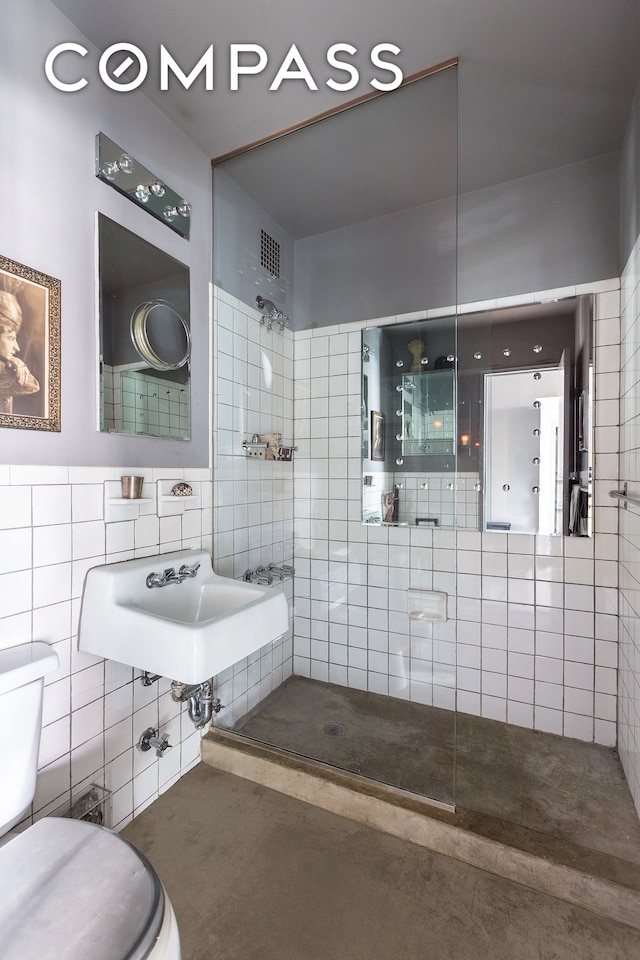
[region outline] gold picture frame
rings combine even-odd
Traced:
[[[0,255],[0,427],[60,432],[60,392],[61,370],[60,347],[60,280]]]

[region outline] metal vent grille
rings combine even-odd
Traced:
[[[261,265],[275,278],[280,277],[280,244],[261,228]]]

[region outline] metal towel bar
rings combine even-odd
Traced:
[[[613,490],[609,491],[609,496],[620,501],[625,510],[627,506],[630,503],[636,506],[640,507],[640,497],[636,497],[632,496],[627,493],[627,482],[624,482],[622,490]]]

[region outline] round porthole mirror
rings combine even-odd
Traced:
[[[190,332],[186,322],[179,312],[168,301],[154,300],[140,304],[134,311],[131,318],[131,335],[132,341],[141,358],[151,367],[158,370],[174,370],[183,366],[188,361],[190,353]]]

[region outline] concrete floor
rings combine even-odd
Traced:
[[[176,911],[183,947],[183,960],[302,960],[482,960],[629,960],[640,957],[640,933],[570,905],[242,779],[200,763],[137,818],[122,833],[144,852],[158,871]]]
[[[246,737],[328,763],[339,768],[443,802],[561,841],[640,866],[640,823],[617,755],[612,749],[467,715],[292,676],[233,729]],[[345,733],[335,737],[322,732],[325,723],[342,723]]]

